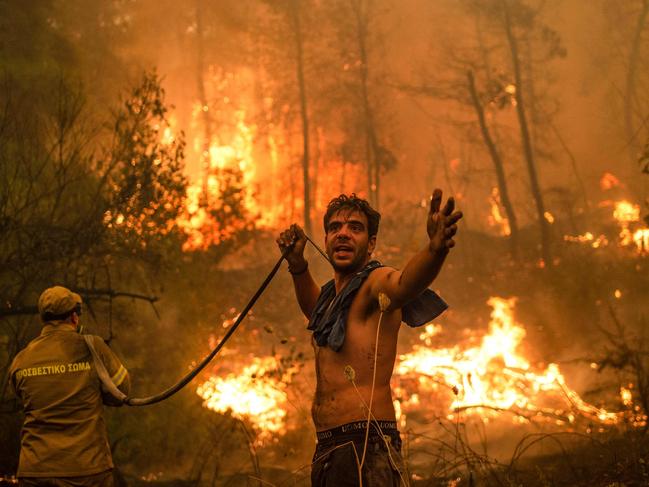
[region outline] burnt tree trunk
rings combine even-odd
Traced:
[[[530,186],[536,209],[541,236],[541,245],[542,259],[546,265],[551,265],[552,261],[550,234],[549,224],[545,217],[545,210],[543,198],[538,179],[537,171],[525,109],[525,103],[523,95],[523,86],[517,40],[514,34],[510,14],[508,0],[502,0],[504,19],[504,25],[510,50],[514,72],[516,109],[521,137],[521,142],[530,180]]]
[[[203,163],[203,182],[202,191],[203,197],[207,202],[208,194],[208,189],[207,182],[211,164],[209,151],[211,139],[211,123],[207,98],[204,81],[204,68],[205,66],[203,16],[203,0],[196,0],[195,18],[196,22],[196,52],[197,56],[196,69],[196,77],[198,98],[201,105],[201,110],[203,122],[203,141],[201,149],[201,159]]]
[[[636,142],[636,129],[634,128],[633,117],[635,94],[635,81],[640,55],[640,50],[642,43],[642,36],[649,13],[649,0],[642,0],[642,8],[638,17],[629,59],[626,81],[626,86],[624,102],[624,108],[625,126],[631,158],[634,162],[637,161],[638,154],[637,153],[641,146],[641,143]]]
[[[557,139],[567,155],[570,160],[572,169],[578,184],[584,203],[586,209],[590,211],[590,205],[585,185],[581,176],[578,168],[576,159],[574,155],[561,135],[561,134],[555,125],[551,123],[551,127]]]
[[[369,96],[368,80],[369,76],[368,72],[367,41],[367,14],[363,10],[363,0],[351,0],[351,5],[355,16],[357,44],[360,64],[359,68],[360,82],[361,100],[363,112],[363,118],[366,142],[366,158],[368,182],[368,195],[370,203],[374,208],[379,209],[380,172],[379,161],[378,157],[379,153],[379,148]]]
[[[509,222],[510,232],[510,250],[513,258],[518,257],[518,231],[516,215],[508,193],[508,188],[502,159],[492,138],[489,129],[487,125],[483,107],[481,103],[476,90],[474,77],[472,71],[467,72],[468,85],[471,96],[472,103],[478,119],[483,140],[488,150],[495,169],[501,202],[505,210]]]
[[[303,49],[304,45],[300,19],[300,5],[299,0],[292,0],[289,7],[289,14],[294,37],[296,61],[296,72],[299,92],[300,106],[300,111],[302,126],[303,152],[302,157],[303,191],[304,204],[303,209],[303,219],[306,233],[311,236],[311,209],[310,186],[309,168],[310,164],[309,129],[309,125],[307,101],[306,88],[304,76],[304,56]]]

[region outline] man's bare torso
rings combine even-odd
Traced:
[[[401,321],[401,308],[421,294],[437,276],[450,249],[455,246],[454,237],[457,231],[457,223],[462,217],[461,211],[455,211],[455,201],[451,196],[442,208],[442,190],[434,189],[425,226],[429,242],[409,260],[402,271],[386,268],[375,269],[356,293],[347,317],[346,334],[342,348],[337,353],[327,347],[314,346],[315,351],[317,382],[312,414],[316,429],[320,431],[354,421],[368,419],[368,409],[375,420],[394,420],[395,416],[390,387],[390,381],[395,361],[398,332]],[[334,268],[336,292],[340,293],[351,277],[369,261],[375,248],[380,216],[365,200],[353,194],[349,196],[343,194],[330,201],[324,218],[325,244],[328,259]],[[278,235],[277,244],[288,262],[298,303],[306,318],[311,319],[321,291],[310,272],[303,252],[309,238],[296,223]],[[391,302],[382,320],[378,341],[377,334],[380,312],[377,299],[382,295],[387,296]],[[344,372],[353,370],[353,378]],[[374,371],[377,379],[373,387]],[[372,406],[368,407],[372,396]]]
[[[344,345],[338,353],[327,347],[318,347],[312,339],[315,355],[317,383],[315,396],[312,408],[312,415],[316,430],[321,431],[354,421],[367,419],[371,393],[377,330],[380,313],[377,301],[370,293],[370,283],[374,273],[390,272],[386,267],[373,272],[363,284],[354,299],[348,315]],[[376,380],[372,408],[373,417],[379,420],[395,420],[395,412],[392,400],[390,381],[395,361],[398,333],[401,320],[401,310],[384,313],[378,340],[378,350],[376,366]],[[352,366],[354,373],[353,382],[349,380],[345,372],[346,366]]]

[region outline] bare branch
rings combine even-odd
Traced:
[[[159,318],[159,314],[154,305],[160,298],[156,296],[150,296],[134,293],[109,289],[92,289],[78,288],[74,290],[79,293],[88,303],[94,300],[107,300],[121,297],[146,301],[152,304],[151,305]],[[11,316],[26,315],[33,315],[38,314],[38,306],[11,306],[13,307],[0,309],[0,318]]]

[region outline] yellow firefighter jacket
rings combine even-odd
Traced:
[[[91,475],[113,468],[113,464],[103,414],[103,405],[101,384],[96,372],[91,353],[82,335],[76,333],[74,326],[68,323],[54,321],[45,324],[39,337],[30,342],[15,358],[10,368],[10,381],[16,395],[22,402],[26,418],[21,433],[21,447],[18,477],[67,477]],[[113,381],[126,395],[129,391],[130,381],[127,372],[115,355],[100,337],[94,337],[94,345]],[[105,402],[110,404],[110,399],[106,397]]]

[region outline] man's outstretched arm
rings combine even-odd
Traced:
[[[320,293],[320,288],[314,280],[309,270],[307,261],[304,256],[304,251],[307,240],[304,231],[297,224],[293,224],[290,228],[281,233],[279,237],[276,241],[281,252],[293,244],[292,248],[286,256],[289,267],[289,271],[292,275],[295,293],[300,307],[307,319],[310,319],[313,312]]]
[[[390,309],[400,308],[411,300],[415,298],[429,286],[438,274],[450,249],[455,245],[454,237],[457,231],[457,223],[462,217],[462,212],[454,211],[455,205],[454,200],[451,196],[441,209],[442,193],[441,189],[435,189],[432,196],[430,208],[427,219],[427,231],[429,242],[424,248],[411,258],[402,271],[386,268],[375,271],[371,288],[374,296],[378,296],[378,292],[385,292],[390,298],[391,302]]]

